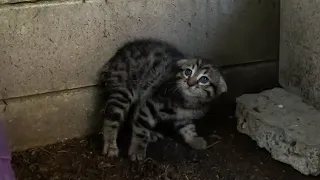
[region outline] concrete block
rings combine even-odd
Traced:
[[[212,59],[214,63],[219,65],[238,64],[272,58],[277,58],[278,54],[279,6],[279,0],[262,1],[258,0],[244,0],[240,1],[226,0],[199,1],[189,0],[167,0],[163,1],[153,0],[107,0],[94,0],[83,2],[79,0],[72,1],[49,1],[25,4],[0,6],[0,68],[0,99],[18,97],[94,85],[97,71],[105,61],[113,55],[119,45],[130,39],[138,37],[152,37],[166,40],[178,46],[183,52]]]
[[[311,106],[304,103],[302,98],[286,91],[280,88],[276,88],[257,94],[247,94],[243,95],[237,99],[236,115],[238,119],[238,123],[237,127],[239,132],[249,135],[254,141],[256,141],[259,147],[264,148],[270,152],[273,158],[282,162],[289,164],[297,170],[306,175],[320,175],[320,135],[319,131],[320,127],[320,112]]]
[[[98,101],[96,89],[94,87],[89,88],[60,92],[61,93],[51,93],[44,95],[33,96],[8,100],[0,104],[0,119],[5,121],[6,129],[10,144],[11,149],[15,151],[33,147],[57,142],[72,138],[83,136],[93,131],[98,132],[97,126],[99,123],[99,110],[97,101]]]
[[[320,64],[319,60],[320,56],[320,35],[319,37],[320,29],[320,1],[309,1],[288,0],[284,1],[281,1],[281,14],[280,47],[279,80],[281,85],[287,90],[303,97],[307,103],[314,106],[318,109],[320,109]]]
[[[288,41],[292,43],[300,45],[305,46],[310,50],[317,53],[320,53],[320,48],[316,45],[320,44],[320,37],[318,36],[320,24],[320,14],[319,16],[320,8],[320,1],[311,1],[289,0],[281,1],[281,15],[280,22],[281,20],[280,27],[281,41]]]
[[[106,5],[105,1],[96,0],[82,4],[82,1],[54,2],[20,5],[22,6],[7,6],[0,8],[0,55],[1,59],[0,64],[1,69],[0,74],[0,99],[24,96],[67,89],[71,89],[94,84],[95,74],[99,66],[101,66],[106,54],[111,53],[106,45],[108,41],[104,37],[104,18],[106,14]]]

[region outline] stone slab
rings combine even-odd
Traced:
[[[94,87],[88,88],[73,90],[57,93],[19,98],[8,100],[0,104],[0,119],[5,121],[6,129],[10,144],[10,146],[13,151],[22,150],[33,147],[57,142],[72,138],[83,136],[91,132],[98,132],[97,126],[99,123],[99,108],[97,108],[98,94],[96,89]]]
[[[320,54],[320,50],[319,46],[320,40],[320,1],[311,1],[289,0],[281,1],[281,20],[280,35],[279,80],[281,85],[287,90],[303,97],[307,103],[314,106],[318,109],[320,109],[320,60],[319,62]]]
[[[244,0],[240,1],[226,0],[199,1],[189,0],[166,0],[162,1],[154,0],[91,0],[84,3],[80,0],[59,2],[55,1],[46,1],[42,2],[0,6],[0,78],[0,99],[4,99],[44,93],[94,85],[97,71],[105,61],[113,55],[119,45],[130,39],[138,37],[154,37],[166,40],[178,46],[183,52],[212,59],[215,64],[219,65],[240,64],[246,62],[259,61],[264,59],[277,58],[278,54],[279,6],[279,0],[262,1],[258,0]]]
[[[240,96],[237,101],[236,115],[238,119],[238,123],[237,127],[239,132],[249,135],[254,141],[256,141],[259,147],[264,148],[270,152],[273,158],[282,162],[289,164],[297,170],[306,175],[320,175],[320,135],[319,131],[320,127],[320,112],[303,102],[303,99],[280,88],[275,88],[259,93],[261,94],[247,94]]]

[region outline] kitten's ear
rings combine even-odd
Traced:
[[[210,66],[217,71],[219,75],[217,76],[220,76],[218,83],[218,93],[219,95],[228,91],[227,83],[226,82],[224,78],[223,72],[222,72],[221,68],[220,68],[216,66],[212,65]]]
[[[228,89],[227,86],[226,82],[222,76],[219,78],[218,87],[218,94],[221,94],[227,92]]]
[[[180,66],[184,65],[188,60],[186,59],[181,59],[177,61],[177,65]]]

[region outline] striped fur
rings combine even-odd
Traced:
[[[104,144],[103,153],[110,157],[118,156],[119,152],[116,141],[118,132],[120,127],[124,121],[130,121],[132,125],[132,131],[131,144],[128,152],[131,160],[141,160],[145,158],[148,143],[156,141],[162,135],[153,131],[153,129],[160,121],[169,121],[173,123],[177,131],[190,146],[196,149],[200,149],[205,148],[206,144],[203,138],[198,137],[192,120],[200,118],[204,115],[209,104],[213,99],[222,93],[227,91],[227,86],[221,74],[216,68],[200,59],[187,59],[174,47],[164,42],[157,40],[138,40],[128,43],[118,50],[116,54],[103,66],[100,76],[100,80],[108,97],[105,103],[104,112],[104,125],[103,129],[104,139]]]

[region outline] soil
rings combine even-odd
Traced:
[[[236,129],[236,120],[233,114],[234,110],[234,106],[224,105],[219,105],[218,108],[214,108],[211,115],[207,118],[199,123],[199,132],[208,139],[210,146],[205,150],[193,150],[182,143],[174,139],[166,138],[155,143],[149,144],[147,159],[139,163],[130,162],[127,157],[121,157],[113,159],[106,158],[100,154],[101,150],[99,146],[101,137],[100,135],[94,135],[86,138],[70,140],[64,142],[14,153],[12,163],[16,174],[17,180],[131,180],[135,179],[140,180],[311,180],[320,178],[304,176],[290,166],[272,159],[269,153],[265,150],[258,147],[248,136],[238,133]],[[212,134],[220,136],[221,138],[214,137]]]

